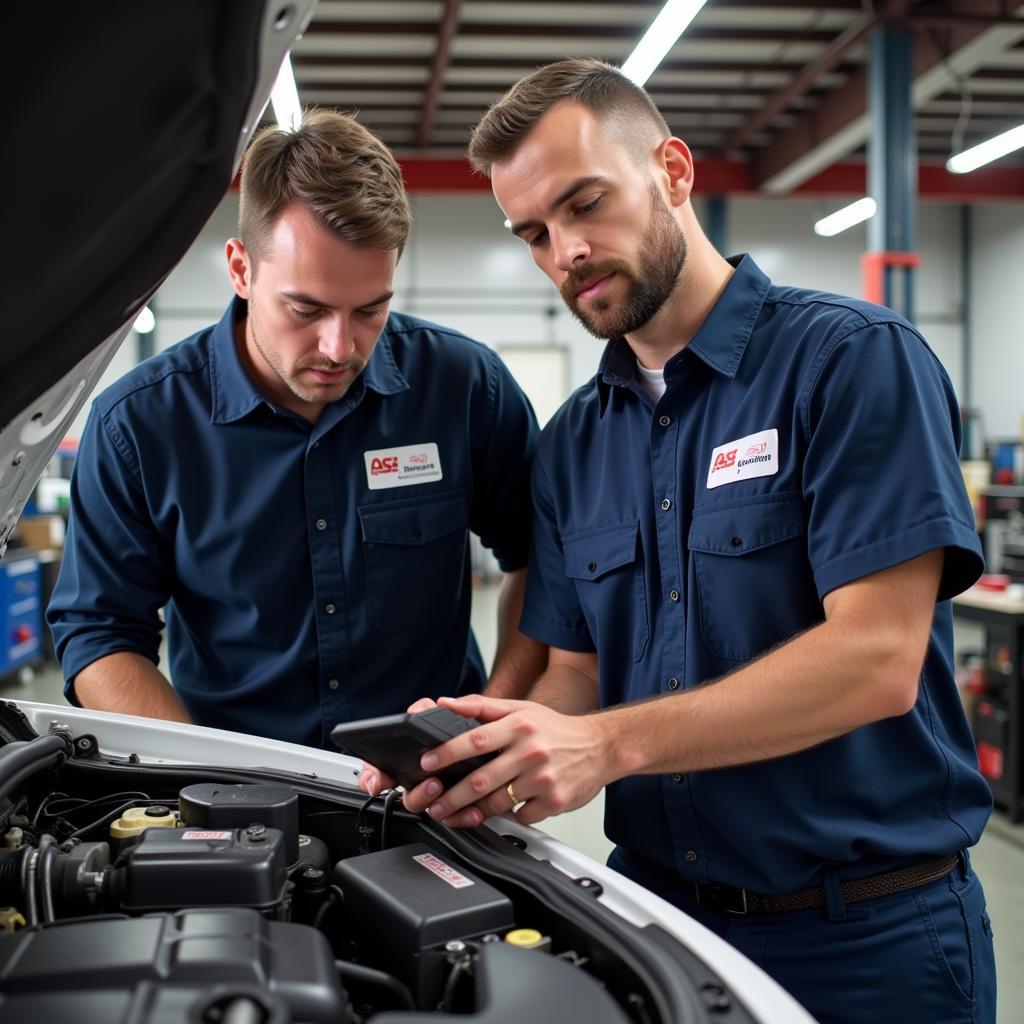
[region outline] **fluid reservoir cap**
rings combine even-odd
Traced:
[[[175,828],[177,824],[177,816],[168,808],[164,806],[159,807],[155,806],[146,808],[142,807],[131,808],[124,812],[121,818],[110,824],[110,837],[114,839],[124,839],[138,836],[145,830],[152,827],[167,828]],[[151,812],[158,810],[163,813],[156,817]]]
[[[536,948],[544,943],[544,937],[538,930],[529,928],[523,928],[511,931],[506,934],[505,939],[507,943],[520,948],[531,949]]]
[[[160,818],[165,817],[171,813],[169,807],[162,805],[154,805],[145,809],[145,816],[152,818]]]

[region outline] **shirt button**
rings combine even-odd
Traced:
[[[670,510],[672,506],[671,499],[666,498],[661,501],[661,508],[666,511]]]
[[[668,596],[672,602],[678,602],[680,599],[680,592],[674,588],[670,590],[670,591]]]
[[[698,859],[698,855],[696,851],[692,850],[685,851],[684,859],[689,863],[695,863]]]
[[[588,572],[592,573],[596,572],[598,567],[595,562],[588,563]]]
[[[320,531],[324,531],[327,527],[327,521],[322,518],[315,520],[315,524],[316,529]]]
[[[325,610],[328,615],[332,615],[336,612],[336,607],[333,603],[329,603],[325,606]]]
[[[741,547],[743,543],[742,539],[737,536],[731,537],[731,545],[736,548]]]
[[[672,776],[672,780],[677,783],[680,783],[683,779],[683,775],[680,773],[674,773]]]
[[[312,447],[315,449],[319,448],[320,444],[320,442],[318,441],[313,443]]]
[[[676,690],[679,685],[679,681],[676,677],[672,677],[668,680],[667,685],[670,690]]]
[[[666,415],[660,416],[658,421],[660,426],[665,427],[669,426],[671,422],[671,418]]]
[[[328,682],[328,687],[332,690],[337,690],[340,684],[337,679],[330,679]]]

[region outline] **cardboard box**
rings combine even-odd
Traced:
[[[58,515],[45,515],[41,516],[25,516],[18,520],[15,529],[15,534],[25,547],[38,550],[53,549],[59,549],[63,547],[65,536],[65,524],[63,518]]]

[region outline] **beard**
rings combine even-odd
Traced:
[[[366,362],[354,354],[341,364],[322,357],[309,357],[301,360],[291,367],[287,367],[280,352],[267,344],[256,316],[254,303],[250,301],[248,310],[249,326],[254,344],[262,357],[292,394],[301,401],[313,405],[320,405],[335,401],[342,397],[365,367]],[[317,370],[336,373],[346,369],[352,372],[344,379],[336,383],[305,383],[300,376],[306,370]]]
[[[589,264],[571,271],[560,287],[562,298],[572,313],[587,331],[603,340],[623,336],[641,329],[658,313],[675,290],[687,256],[687,242],[677,223],[666,208],[654,182],[650,185],[650,218],[647,241],[638,253],[636,268],[623,261],[612,259]],[[589,303],[585,312],[575,296],[585,282],[613,273],[626,279],[628,291],[624,300],[617,304],[600,295]]]

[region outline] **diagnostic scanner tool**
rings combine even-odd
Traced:
[[[438,778],[447,789],[495,756],[497,751],[464,759],[448,767],[431,772],[424,771],[420,765],[420,758],[425,751],[480,725],[476,719],[460,715],[444,707],[436,707],[422,712],[391,715],[340,724],[332,730],[331,739],[339,748],[363,760],[391,776],[395,781],[408,789],[431,777]]]

